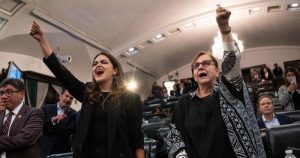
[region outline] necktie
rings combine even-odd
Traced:
[[[3,135],[7,135],[8,133],[9,128],[13,114],[15,114],[13,112],[9,112],[9,113],[6,120],[4,121],[3,126]]]

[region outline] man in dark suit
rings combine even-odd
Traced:
[[[43,110],[33,108],[28,106],[23,103],[25,94],[24,89],[24,84],[21,80],[15,79],[7,79],[2,81],[0,85],[0,157],[3,158],[40,158],[41,150],[40,138],[41,138],[43,127]]]
[[[262,95],[258,100],[258,109],[262,114],[261,118],[260,116],[257,122],[260,129],[273,127],[281,125],[293,123],[292,119],[287,116],[283,115],[275,114],[274,111],[274,107],[272,99],[273,98],[267,95]]]
[[[44,120],[45,122],[44,127],[44,131],[42,139],[42,157],[46,157],[49,155],[54,154],[71,152],[70,137],[73,133],[75,129],[76,121],[76,111],[71,108],[70,106],[73,100],[73,96],[69,94],[68,90],[63,90],[59,97],[59,100],[57,104],[52,104],[44,105],[42,108],[44,112]]]

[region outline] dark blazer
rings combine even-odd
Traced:
[[[47,104],[49,105],[44,105],[42,108],[44,112],[44,130],[42,138],[42,157],[47,157],[45,156],[53,154],[71,152],[70,137],[74,132],[75,128],[76,120],[76,111],[71,108],[69,108],[65,109],[65,113],[67,117],[63,119],[63,120],[56,124],[52,124],[52,117],[57,116],[57,104]]]
[[[135,154],[135,150],[139,148],[143,148],[143,133],[141,129],[142,121],[142,103],[139,95],[128,91],[129,92],[124,92],[124,94],[120,96],[118,103],[110,106],[114,108],[109,108],[108,113],[108,150],[109,158],[133,158]],[[75,77],[59,62],[54,54],[53,54],[46,59],[44,57],[44,61],[48,67],[56,77],[68,90],[78,101],[82,102],[82,108],[80,112],[79,127],[76,131],[74,139],[72,144],[74,152],[74,158],[83,158],[88,155],[87,142],[86,142],[89,131],[92,115],[91,115],[94,108],[99,105],[92,104],[88,102],[85,98],[84,94],[85,88],[90,84],[85,84],[80,81]]]
[[[40,158],[41,153],[41,149],[40,138],[42,134],[43,124],[43,110],[34,108],[28,106],[24,104],[21,108],[13,122],[10,131],[9,136],[0,136],[0,153],[6,152],[6,158]],[[0,113],[0,133],[2,133],[2,123],[5,115],[5,111]]]
[[[278,114],[275,114],[275,115],[278,120],[280,125],[288,124],[293,123],[293,120],[287,116]],[[261,115],[257,121],[258,125],[260,129],[266,128],[265,123],[264,124],[263,120]]]

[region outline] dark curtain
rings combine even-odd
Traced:
[[[37,81],[32,79],[26,78],[25,81],[25,88],[27,93],[26,94],[27,98],[26,96],[27,102],[26,100],[27,105],[29,105],[33,107],[36,107],[37,90]]]

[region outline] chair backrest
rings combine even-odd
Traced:
[[[143,124],[142,127],[143,130],[145,135],[149,138],[155,139],[157,132],[156,134],[156,130],[162,127],[167,123],[163,121],[159,121],[161,122],[158,122]]]
[[[168,132],[171,129],[168,127],[164,127],[160,128],[156,130],[157,134],[155,135],[157,135],[157,139],[156,140],[158,141],[157,148],[157,153],[158,155],[162,155],[167,156],[167,146],[165,140],[167,136]]]
[[[262,134],[260,134],[263,144],[267,158],[270,158],[271,152],[268,146],[268,142],[266,132],[266,128],[264,128],[260,130],[260,133]]]
[[[283,125],[267,129],[266,133],[267,137],[268,147],[271,153],[271,157],[276,158],[283,158],[285,154],[285,151],[287,147],[291,147],[300,148],[300,124],[290,124],[286,125]],[[296,156],[300,157],[300,155],[298,155],[295,153]]]
[[[67,152],[69,153],[54,154],[47,156],[47,158],[72,158],[73,157],[73,153],[71,152]],[[24,155],[25,157],[27,156],[25,155]]]
[[[280,114],[285,115],[289,117],[295,121],[300,121],[300,110],[297,110],[293,111],[288,111],[278,112],[275,114]]]
[[[145,139],[144,140],[144,146],[145,158],[156,158],[156,147],[157,141],[153,139],[147,138]]]

